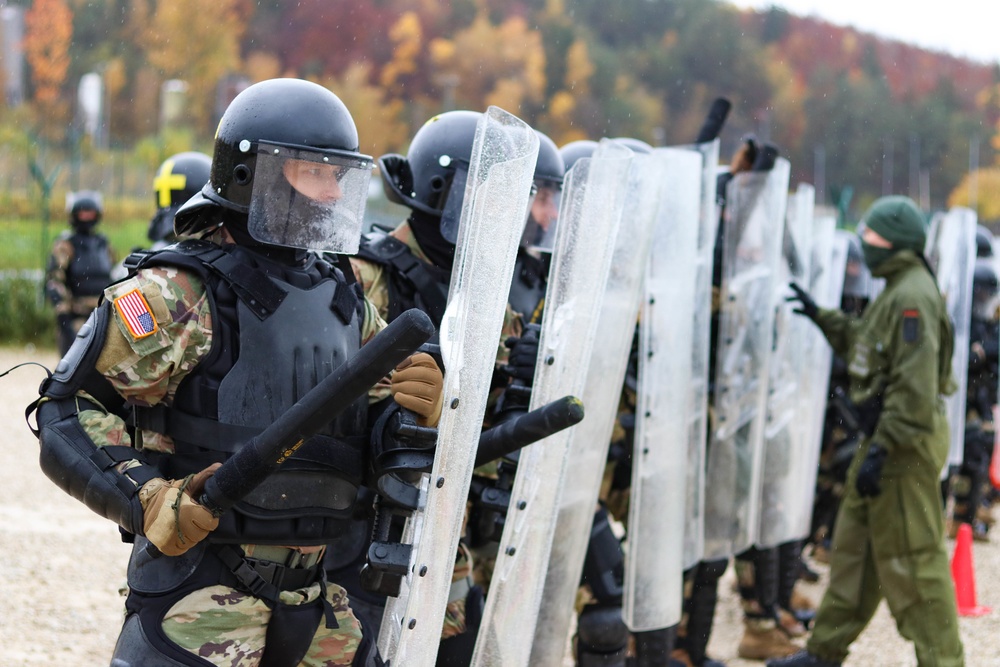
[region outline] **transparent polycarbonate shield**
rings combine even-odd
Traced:
[[[956,392],[944,398],[950,430],[950,448],[948,461],[949,465],[959,465],[963,462],[966,412],[966,397],[972,302],[972,286],[975,268],[975,237],[977,221],[976,213],[969,209],[957,207],[935,216],[932,222],[925,252],[928,260],[935,272],[939,288],[945,300],[948,313],[954,328],[954,348],[952,360],[952,372],[957,385]]]
[[[772,349],[775,319],[773,309],[774,283],[782,248],[782,235],[788,190],[789,162],[779,157],[772,171],[739,173],[727,186],[727,202],[723,222],[723,258],[713,403],[714,415],[706,459],[705,536],[705,559],[726,557],[749,547],[756,538],[767,392],[767,371]]]
[[[809,436],[808,403],[803,397],[809,395],[807,373],[809,340],[815,325],[809,320],[794,313],[794,304],[785,300],[789,292],[788,284],[793,281],[807,291],[810,287],[815,193],[812,185],[800,184],[788,205],[782,244],[782,256],[774,286],[773,309],[775,316],[772,357],[769,364],[767,414],[764,432],[764,463],[761,488],[760,521],[757,543],[766,549],[801,536],[792,535],[797,512],[802,508],[793,506],[803,496],[805,479],[800,474],[808,447],[806,441]]]
[[[700,205],[695,279],[693,284],[694,298],[691,383],[691,402],[688,416],[687,453],[687,468],[683,567],[686,571],[701,560],[704,551],[705,457],[706,438],[708,429],[708,399],[710,376],[712,278],[715,258],[714,252],[719,223],[719,215],[716,188],[719,159],[719,139],[691,147],[702,155],[703,161],[700,190]]]
[[[529,406],[533,409],[565,395],[582,396],[604,291],[624,201],[631,160],[630,150],[604,139],[590,159],[580,159],[568,173],[565,184],[541,330],[539,360]],[[511,498],[511,507],[506,520],[473,659],[473,665],[527,666],[558,509],[570,437],[577,426],[541,440],[521,451]]]
[[[699,303],[694,289],[700,262],[698,244],[703,172],[701,153],[681,149],[655,149],[654,156],[663,153],[671,159],[650,253],[652,260],[648,267],[640,328],[638,391],[622,614],[626,624],[633,633],[661,629],[680,623],[681,615],[689,439],[691,435],[691,416],[705,396],[693,388],[692,377],[696,309],[710,309],[709,300]]]
[[[551,664],[560,662],[574,612],[574,604],[582,572],[610,442],[617,414],[639,311],[642,284],[650,250],[650,243],[664,185],[670,179],[666,155],[635,154],[632,161],[627,193],[603,298],[583,395],[588,418],[572,431],[569,447],[567,469],[573,481],[563,487],[529,664]]]
[[[782,541],[806,537],[810,530],[826,409],[833,353],[832,349],[818,327],[810,326],[806,331],[806,356],[802,414],[803,421],[807,424],[804,456],[799,457],[800,468],[796,476],[802,479],[799,498],[790,503],[789,523],[792,537]],[[831,212],[816,212],[813,234],[813,247],[809,290],[820,308],[839,309],[847,256],[846,238],[837,236],[835,215]]]
[[[413,565],[405,581],[404,594],[388,600],[379,641],[383,657],[401,665],[434,665],[451,584],[455,557],[506,306],[506,287],[510,282],[529,195],[538,146],[537,134],[525,122],[498,108],[491,106],[479,121],[470,166],[447,305],[441,324],[440,343],[445,370],[443,394],[444,408],[439,424],[435,458],[424,506],[409,523],[421,522],[420,540],[415,544]]]
[[[260,142],[256,147],[257,152],[247,222],[248,232],[257,240],[268,244],[336,253],[353,254],[358,250],[373,163],[370,157],[343,151],[325,151],[304,149]]]

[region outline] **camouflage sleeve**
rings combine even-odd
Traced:
[[[505,342],[512,337],[520,337],[523,332],[522,322],[521,317],[507,304],[497,351],[496,360],[496,365],[501,366],[507,364],[509,357],[510,350],[506,347]]]
[[[388,317],[389,296],[388,287],[388,279],[383,267],[373,262],[357,258],[351,258],[350,261],[356,278],[369,302],[373,305],[382,320]]]
[[[54,244],[48,262],[46,274],[46,295],[55,308],[57,315],[70,312],[72,296],[67,284],[67,269],[73,258],[73,245],[65,238],[58,238]]]
[[[364,316],[362,321],[361,336],[361,344],[364,345],[388,325],[380,315],[374,304],[366,297],[363,303]],[[391,374],[385,377],[369,390],[369,404],[373,404],[391,396]]]
[[[195,276],[172,268],[155,268],[141,271],[134,277],[109,287],[104,295],[112,304],[112,317],[96,367],[111,383],[119,394],[133,405],[150,406],[171,399],[179,384],[209,350],[211,345],[211,318],[209,302],[203,285]],[[84,427],[96,444],[124,444],[117,417],[110,415],[84,415],[80,416]],[[143,447],[159,451],[172,452],[172,444],[167,436],[143,432]],[[145,331],[138,331],[128,315],[126,305],[131,301],[146,309]]]

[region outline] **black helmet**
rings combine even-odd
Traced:
[[[653,148],[647,143],[638,139],[627,137],[620,137],[612,139],[615,141],[625,146],[637,154],[648,154],[652,152]]]
[[[536,185],[543,183],[561,187],[566,169],[564,159],[555,143],[545,134],[536,130],[539,141],[539,149],[535,167],[534,178]]]
[[[974,316],[986,320],[991,320],[995,318],[997,296],[1000,291],[1000,282],[997,272],[990,259],[981,259],[976,261],[973,280],[972,303],[972,311]]]
[[[67,208],[69,212],[70,222],[75,230],[82,233],[88,232],[100,222],[103,215],[103,203],[101,193],[94,191],[86,190],[68,194],[67,199]]]
[[[162,241],[173,237],[174,217],[178,209],[190,199],[199,193],[204,185],[209,181],[212,160],[207,154],[190,151],[180,153],[167,158],[159,168],[153,182],[154,195],[157,211],[150,223],[147,235],[151,241]]]
[[[993,236],[989,229],[982,225],[977,225],[976,236],[976,254],[977,258],[991,257],[994,255],[992,246]]]
[[[366,200],[373,158],[358,152],[359,144],[356,126],[348,109],[336,95],[320,85],[300,79],[264,80],[245,89],[230,103],[217,129],[210,179],[199,194],[182,207],[174,218],[177,234],[189,234],[205,228],[213,221],[205,212],[220,207],[247,216],[247,230],[255,240],[264,244],[341,252],[356,252]]]
[[[378,161],[385,192],[389,200],[403,205],[418,213],[439,220],[439,234],[446,242],[455,244],[469,166],[478,123],[483,114],[478,112],[459,110],[440,114],[427,121],[414,136],[406,156],[391,153],[380,157]]]
[[[560,148],[560,153],[564,161],[567,173],[580,158],[590,158],[596,150],[598,146],[597,142],[590,140],[578,140],[566,144]]]

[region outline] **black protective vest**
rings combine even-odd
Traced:
[[[172,436],[175,454],[148,456],[167,478],[178,478],[201,470],[215,461],[224,461],[359,349],[362,310],[355,285],[348,285],[340,271],[323,260],[312,256],[303,268],[282,266],[239,246],[221,247],[201,241],[185,241],[143,258],[137,268],[172,265],[195,273],[205,282],[212,313],[212,345],[208,354],[179,385],[172,406],[135,407],[135,426]],[[218,529],[209,534],[208,541],[307,545],[327,543],[341,535],[350,519],[368,460],[367,396],[354,403],[321,434],[310,439],[276,472],[222,518]]]
[[[388,274],[389,307],[386,320],[391,321],[410,308],[416,308],[429,315],[436,328],[440,325],[447,302],[451,272],[437,267],[414,256],[406,244],[382,232],[372,232],[363,236],[357,256],[362,259],[384,266]]]
[[[512,283],[508,298],[508,302],[511,308],[522,315],[524,323],[541,323],[542,310],[545,296],[551,255],[546,254],[539,258],[532,256],[519,247],[515,264]]]
[[[68,238],[73,247],[73,257],[66,271],[67,284],[74,297],[98,297],[110,283],[112,266],[106,236],[95,234],[73,234]]]

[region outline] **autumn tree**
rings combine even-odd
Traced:
[[[340,97],[350,111],[357,127],[361,152],[377,157],[389,152],[398,152],[405,146],[409,133],[409,129],[404,117],[405,104],[400,100],[389,98],[385,89],[370,82],[371,74],[371,65],[364,63],[355,63],[347,68],[340,76],[323,79],[319,82]]]
[[[206,3],[195,0],[157,0],[155,9],[145,33],[147,44],[146,56],[150,64],[158,70],[164,79],[182,79],[189,85],[188,110],[192,126],[201,131],[211,131],[216,86],[222,77],[238,69],[240,61],[240,40],[245,29],[243,4],[237,0],[216,0]]]
[[[65,117],[68,106],[61,95],[70,61],[69,49],[72,36],[72,13],[64,0],[36,0],[25,14],[24,52],[31,69],[31,78],[34,89],[34,99],[50,134],[58,133],[58,129],[65,124]]]

